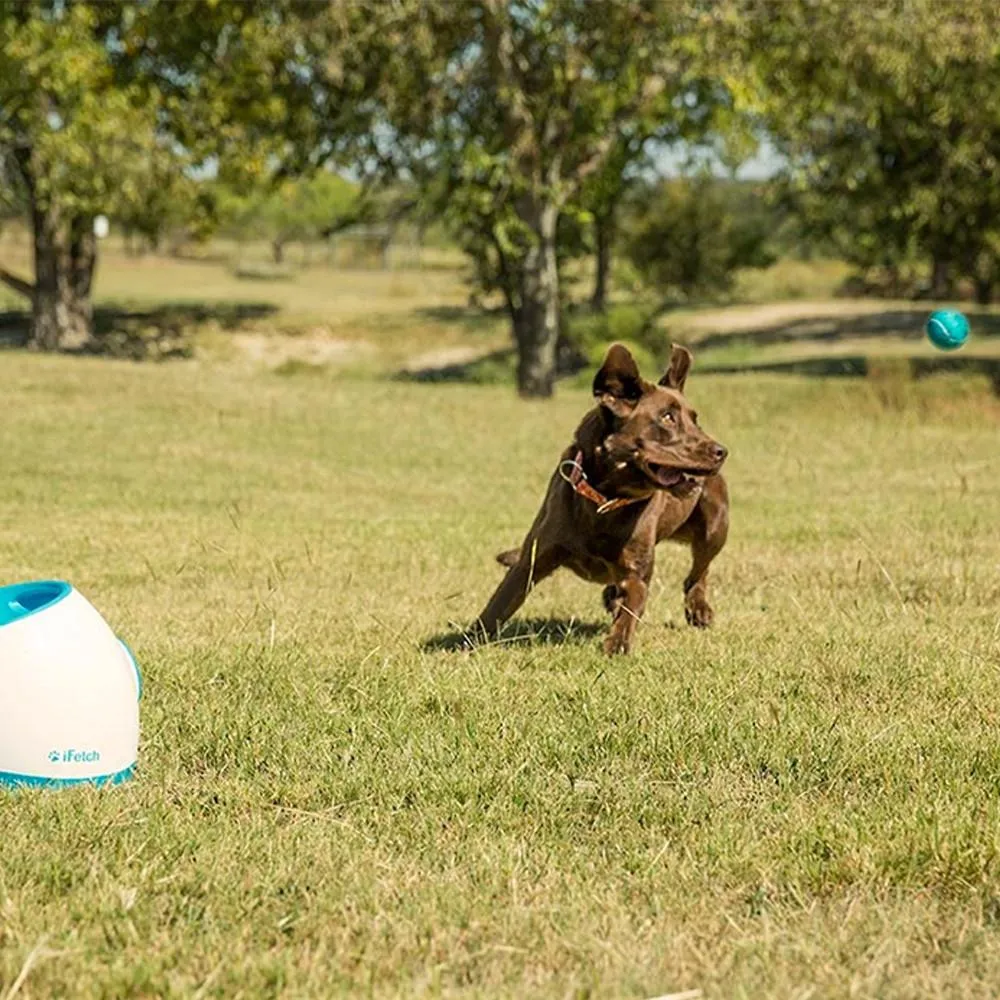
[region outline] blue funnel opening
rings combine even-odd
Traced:
[[[0,627],[6,625],[49,607],[66,597],[71,591],[70,585],[62,581],[38,581],[18,584],[0,588]]]
[[[59,587],[44,584],[33,587],[22,592],[12,603],[29,612],[37,610],[52,602],[60,596]]]

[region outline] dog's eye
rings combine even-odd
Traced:
[[[661,420],[666,424],[673,425],[676,421],[675,415],[670,411],[665,411],[661,416]]]

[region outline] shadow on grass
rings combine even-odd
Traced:
[[[695,347],[701,350],[739,345],[762,346],[794,342],[835,342],[847,339],[859,339],[892,336],[919,341],[924,335],[924,326],[930,310],[926,308],[901,308],[860,315],[806,317],[752,329],[709,334],[697,340]],[[976,335],[986,337],[1000,336],[1000,315],[976,314],[970,318]]]
[[[695,350],[762,347],[779,344],[835,343],[846,340],[875,340],[891,337],[919,342],[924,338],[928,309],[913,307],[881,310],[875,313],[840,317],[831,316],[797,319],[748,330],[723,332],[708,335],[698,340]],[[819,377],[865,377],[873,374],[875,367],[889,361],[908,369],[909,378],[918,379],[940,372],[985,375],[990,381],[994,392],[1000,397],[1000,358],[960,354],[941,355],[936,357],[904,356],[880,357],[876,348],[871,355],[858,354],[825,356],[788,360],[705,363],[698,366],[702,373],[726,374],[755,372],[795,374]],[[976,314],[970,318],[977,338],[1000,337],[1000,315]]]
[[[438,356],[433,352],[425,357],[423,365],[405,367],[395,372],[393,378],[398,381],[434,383],[447,382],[477,384],[507,384],[515,381],[517,366],[517,350],[511,346],[485,351],[470,347],[444,349]],[[556,377],[561,379],[577,375],[587,364],[584,354],[567,340],[558,343],[556,360]]]
[[[860,355],[852,355],[732,365],[708,363],[698,369],[704,374],[762,373],[798,374],[823,377],[865,377],[872,373],[873,365],[885,362],[884,358],[871,358]],[[1000,358],[955,355],[938,357],[904,357],[891,359],[907,367],[911,378],[918,379],[941,372],[985,375],[990,381],[994,392],[1000,397]]]
[[[863,377],[870,374],[874,365],[881,362],[875,341],[889,337],[921,342],[929,309],[923,306],[886,309],[862,315],[804,317],[745,330],[710,333],[694,342],[695,354],[710,350],[745,349],[749,355],[748,361],[708,360],[697,365],[700,372],[722,374],[753,372],[788,373],[819,377]],[[516,352],[512,346],[486,352],[470,347],[442,351],[439,356],[429,355],[416,367],[410,366],[394,373],[395,380],[428,383],[509,384],[515,378]],[[909,365],[911,377],[918,378],[940,371],[987,375],[1000,396],[1000,359],[957,354],[934,358],[920,357],[903,358],[901,363]],[[821,344],[860,339],[873,341],[872,354],[831,355],[792,360],[752,361],[753,349],[779,344]],[[439,322],[460,322],[474,329],[493,322],[499,310],[486,311],[472,306],[440,306],[417,310],[422,317]],[[583,356],[568,344],[561,345],[557,371],[560,377],[573,376],[586,366]],[[1000,337],[1000,315],[976,314],[971,318],[976,337],[986,338]]]
[[[472,332],[493,328],[498,320],[506,317],[506,310],[501,307],[489,308],[471,305],[467,306],[444,305],[440,306],[424,307],[414,310],[414,314],[421,319],[438,323],[459,323]]]
[[[23,348],[27,343],[30,319],[30,314],[21,310],[7,310],[0,313],[0,349],[14,349]]]
[[[272,304],[257,302],[185,302],[181,303],[167,303],[150,310],[132,310],[116,307],[97,307],[94,312],[94,334],[90,343],[79,349],[65,353],[104,356],[137,360],[162,360],[192,356],[193,336],[199,327],[210,323],[225,331],[237,330],[249,321],[272,315],[278,308]],[[12,310],[0,313],[0,348],[22,348],[28,345],[31,317],[28,311]]]
[[[492,384],[512,381],[515,368],[515,352],[513,348],[490,349],[470,343],[465,345],[432,350],[424,353],[394,373],[393,379],[397,381],[433,383],[448,382],[478,384]],[[486,309],[474,306],[437,306],[415,309],[413,315],[425,322],[437,324],[458,324],[469,334],[495,333],[497,319],[504,314],[502,309]]]
[[[797,374],[826,377],[837,376],[846,376],[855,377],[868,375],[869,360],[866,356],[856,355],[850,356],[822,357],[798,360],[753,363],[715,364],[708,362],[698,365],[698,374],[730,374],[759,372]]]
[[[490,384],[513,381],[517,356],[514,348],[503,348],[482,354],[474,354],[470,357],[458,360],[427,364],[418,368],[405,368],[397,371],[393,377],[395,381],[430,383],[450,382],[455,383]]]
[[[581,621],[571,618],[517,618],[506,624],[502,629],[499,637],[487,640],[483,635],[477,636],[471,625],[468,631],[457,629],[434,636],[421,643],[421,649],[425,651],[458,651],[510,645],[579,645],[591,643],[595,637],[606,635],[609,624]]]

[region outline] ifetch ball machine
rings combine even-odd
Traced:
[[[55,580],[22,583],[0,588],[0,787],[35,785],[58,787],[85,783],[115,784],[131,776],[136,762],[139,730],[138,702],[142,688],[141,675],[129,648],[114,633],[96,609],[70,584]]]

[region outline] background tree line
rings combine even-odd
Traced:
[[[399,0],[394,4],[263,0],[204,3],[197,0],[40,0],[0,6],[0,198],[5,213],[25,220],[33,234],[33,276],[0,268],[0,279],[31,303],[33,346],[45,350],[79,347],[91,337],[97,214],[154,248],[167,230],[202,238],[220,230],[267,239],[278,263],[289,241],[322,239],[356,223],[377,220],[443,227],[468,256],[478,291],[500,299],[518,352],[518,390],[531,397],[551,394],[566,330],[568,275],[589,259],[589,286],[582,297],[599,315],[609,303],[616,260],[642,285],[647,321],[669,306],[725,294],[738,267],[764,266],[780,254],[830,252],[885,280],[895,294],[914,294],[925,275],[929,294],[945,298],[970,281],[980,302],[990,302],[1000,270],[997,167],[1000,152],[1000,11],[978,0],[825,0],[614,0]],[[778,151],[767,183],[736,181],[733,173],[765,138]],[[660,176],[668,150],[695,152],[700,166],[679,177]]]

